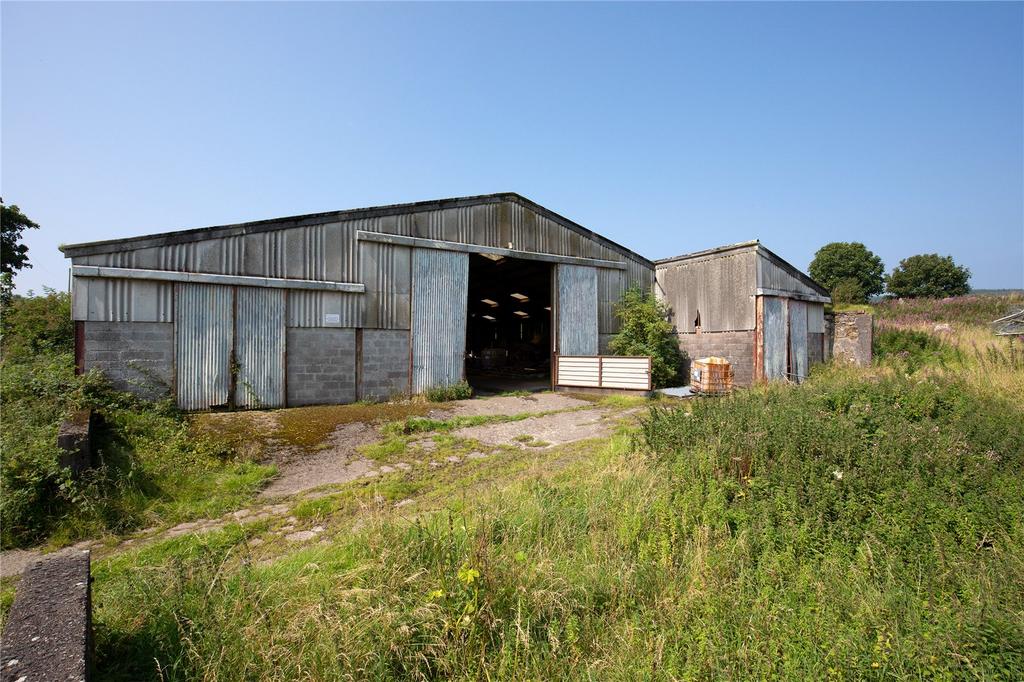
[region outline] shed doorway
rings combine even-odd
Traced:
[[[550,388],[551,355],[552,285],[553,269],[550,263],[486,254],[472,254],[470,258],[469,267],[466,339],[466,379],[478,394],[491,394],[512,391],[542,391]]]

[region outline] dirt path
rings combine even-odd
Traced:
[[[351,422],[338,425],[322,445],[312,450],[296,446],[282,446],[271,452],[270,459],[279,466],[279,474],[260,494],[256,504],[213,519],[201,519],[182,523],[167,529],[142,531],[118,543],[113,551],[186,534],[210,532],[231,523],[248,523],[265,519],[286,517],[291,507],[279,500],[317,488],[419,467],[433,468],[463,463],[459,457],[448,457],[438,461],[415,461],[388,465],[359,456],[358,448],[381,440],[379,426],[365,422]],[[548,447],[585,439],[604,437],[611,434],[619,418],[630,412],[603,407],[584,408],[593,403],[559,394],[539,394],[528,396],[508,396],[458,401],[430,413],[435,419],[469,416],[510,416],[526,414],[540,415],[519,420],[464,428],[451,433],[457,437],[476,440],[488,446]],[[0,552],[0,578],[18,575],[33,562],[47,556],[41,549],[16,549]],[[315,536],[318,528],[291,532],[288,523],[282,529],[289,541],[303,541]],[[59,553],[110,547],[99,541],[85,541],[63,549]],[[488,456],[474,451],[465,458],[472,459]],[[320,496],[313,493],[300,497]]]
[[[612,432],[619,414],[605,409],[596,408],[555,413],[517,421],[489,424],[464,428],[454,431],[453,436],[476,440],[489,445],[518,445],[522,447],[551,447],[575,441],[609,436]]]
[[[325,448],[311,453],[300,448],[293,447],[280,450],[271,457],[278,466],[280,474],[260,494],[260,498],[281,497],[324,485],[345,483],[366,475],[374,469],[375,462],[357,456],[357,448],[380,440],[379,430],[372,425],[360,422],[340,425],[330,436]]]

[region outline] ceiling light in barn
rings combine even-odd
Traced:
[[[515,310],[517,311],[514,311],[514,314],[519,316],[523,318],[528,318],[529,316],[527,312],[519,310]]]
[[[486,298],[482,299],[480,301],[492,307],[498,307],[499,304],[496,301]]]
[[[496,318],[490,315],[485,315],[487,314],[481,316],[481,317],[490,321],[495,321]]]
[[[480,255],[493,261],[496,262],[503,260],[504,257],[500,255],[486,253],[482,253],[478,255]]]
[[[511,293],[510,296],[516,299],[521,302],[525,302],[529,301],[529,297],[523,294],[519,293]]]
[[[544,309],[550,312],[551,310],[551,306],[545,306]]]

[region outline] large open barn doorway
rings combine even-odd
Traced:
[[[478,393],[494,393],[519,390],[542,391],[550,387],[552,299],[551,295],[552,267],[550,263],[491,255],[473,254],[469,264],[467,335],[466,344],[466,377]]]

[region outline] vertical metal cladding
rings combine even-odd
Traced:
[[[615,307],[621,298],[627,286],[628,272],[615,269],[601,268],[598,269],[599,335],[613,334],[619,331],[620,324],[615,314]]]
[[[787,360],[787,315],[785,299],[765,296],[763,299],[763,347],[764,379],[773,380],[786,378]]]
[[[285,294],[283,290],[248,287],[239,287],[236,292],[235,347],[235,356],[238,372],[235,384],[235,403],[240,407],[259,408],[280,407],[285,405]]]
[[[757,287],[779,291],[798,293],[808,295],[821,296],[820,292],[813,288],[781,266],[772,258],[759,251],[757,261]]]
[[[178,284],[176,289],[178,308],[175,328],[176,344],[176,388],[178,407],[187,410],[198,410],[227,404],[230,390],[230,359],[233,334],[233,291],[230,287],[194,284]]]
[[[790,378],[799,382],[806,378],[808,370],[808,327],[807,304],[802,301],[791,299],[788,302],[789,315],[790,363]]]
[[[155,246],[73,259],[76,264],[102,265],[255,276],[365,283],[366,294],[348,294],[294,290],[287,296],[286,325],[297,327],[360,327],[408,330],[411,305],[410,248],[378,244],[372,249],[355,239],[355,231],[361,230],[456,241],[483,246],[520,249],[556,255],[615,260],[626,264],[624,285],[638,283],[649,288],[654,275],[652,269],[515,201],[496,201],[473,205],[348,220],[326,219],[322,223]],[[75,277],[73,312],[75,320],[112,321],[173,321],[174,284],[167,283]],[[607,336],[617,328],[612,311],[614,295],[601,296],[600,331]],[[611,292],[618,287],[623,271],[602,271],[603,291]]]
[[[597,267],[559,264],[557,268],[558,289],[557,310],[559,355],[597,355],[599,347],[598,336],[598,280]]]
[[[455,384],[462,380],[464,371],[468,285],[468,254],[427,249],[412,249],[413,284],[412,289],[412,351],[413,393],[420,393],[430,388]]]
[[[410,283],[410,267],[411,249],[407,247],[369,242],[364,242],[360,245],[361,273],[359,280],[366,286],[366,292],[357,299],[362,303],[363,326],[371,328],[394,329],[409,329]]]

